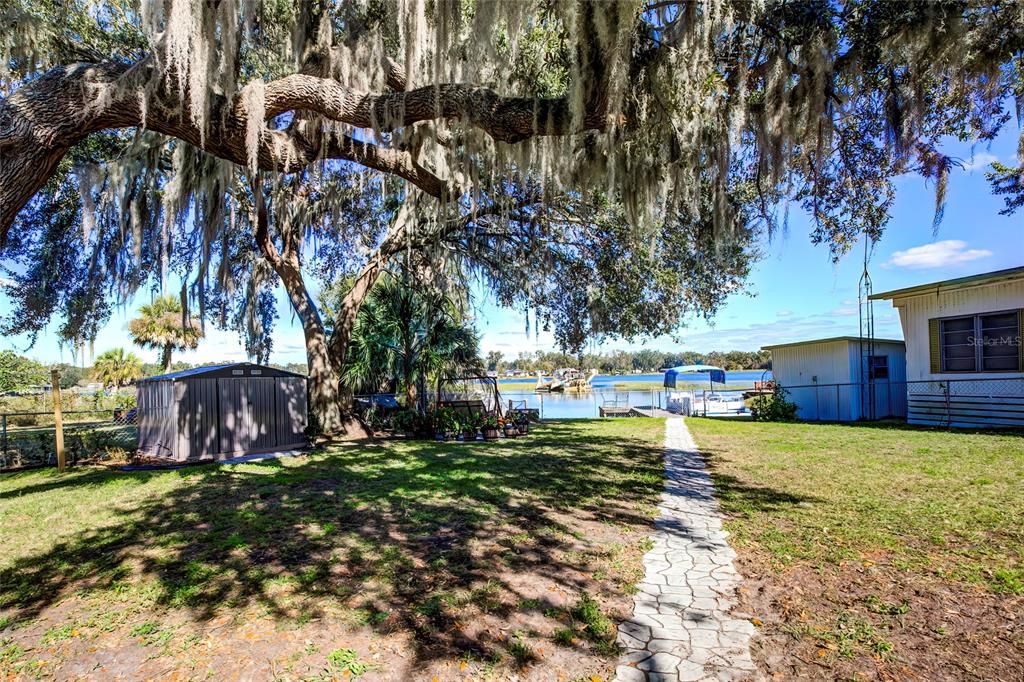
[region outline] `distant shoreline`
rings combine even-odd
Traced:
[[[626,391],[659,390],[663,389],[663,373],[646,373],[631,375],[596,375],[593,382],[593,391],[607,390]],[[714,384],[715,389],[726,390],[744,388],[750,388],[754,382],[772,378],[771,370],[735,370],[726,372],[726,385]],[[498,377],[498,387],[502,389],[523,391],[530,390],[536,385],[536,377],[523,376],[510,378]],[[678,390],[710,388],[708,374],[695,373],[686,377],[686,381],[682,381],[677,384]]]

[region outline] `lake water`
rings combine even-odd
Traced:
[[[506,406],[508,400],[525,401],[527,407],[540,410],[542,418],[581,418],[598,417],[600,405],[656,406],[664,408],[667,404],[667,392],[664,388],[637,390],[614,390],[613,385],[646,382],[662,382],[663,374],[621,375],[599,375],[593,380],[593,392],[580,394],[536,393],[529,389],[524,390],[524,383],[512,384],[499,380],[499,389]],[[715,384],[715,392],[721,394],[732,394],[731,388],[752,388],[754,381],[771,379],[771,372],[757,371],[738,371],[726,373],[727,387]],[[686,375],[687,388],[695,388],[699,392],[706,387],[710,392],[709,377],[705,372]]]

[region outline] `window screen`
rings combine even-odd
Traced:
[[[977,371],[977,357],[975,341],[975,316],[941,320],[941,339],[942,369],[946,372],[968,372]]]
[[[1019,362],[1018,315],[1014,312],[980,316],[980,328],[981,354],[982,371],[1017,371]]]

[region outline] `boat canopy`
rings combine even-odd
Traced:
[[[676,388],[678,375],[692,373],[708,373],[712,383],[726,384],[726,375],[724,369],[715,366],[705,365],[684,365],[671,368],[666,371],[663,384],[665,388]]]

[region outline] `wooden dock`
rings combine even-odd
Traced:
[[[631,408],[632,416],[665,418],[670,417],[677,417],[678,415],[662,408],[654,406],[635,406]]]
[[[599,406],[599,416],[604,417],[673,417],[678,415],[658,407],[646,405],[637,406],[617,405],[609,405],[605,406]]]

